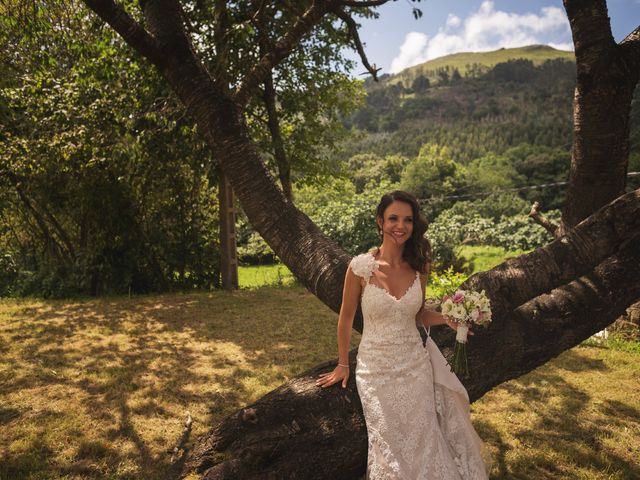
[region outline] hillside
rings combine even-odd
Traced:
[[[521,143],[570,149],[572,134],[572,100],[575,81],[575,64],[563,59],[548,60],[537,65],[531,59],[517,59],[497,64],[482,75],[445,79],[434,85],[413,86],[398,82],[385,81],[376,86],[365,85],[367,89],[366,104],[349,119],[348,124],[367,134],[358,140],[351,140],[345,148],[346,159],[354,154],[367,152],[379,155],[399,154],[411,157],[417,154],[422,144],[432,142],[449,146],[456,160],[465,163],[488,153],[501,153],[508,148]]]
[[[512,188],[563,182],[568,179],[573,130],[572,103],[575,84],[575,62],[567,59],[565,53],[546,47],[533,46],[525,48],[484,53],[452,55],[424,65],[454,68],[455,63],[445,63],[457,58],[462,64],[472,58],[486,66],[504,56],[527,52],[532,55],[528,59],[518,58],[497,63],[482,73],[465,71],[457,75],[440,75],[437,83],[423,80],[414,82],[400,81],[406,71],[396,76],[382,78],[379,83],[365,82],[367,93],[365,105],[345,121],[355,132],[335,155],[336,163],[344,165],[348,176],[361,190],[367,182],[378,182],[385,179],[400,183],[403,188],[422,192],[423,198],[435,193],[438,185],[446,185],[446,195],[459,195],[490,190],[494,188]],[[460,173],[450,175],[416,173],[419,154],[424,146],[446,147],[446,156]],[[640,170],[640,113],[636,94],[631,111],[629,172]],[[547,188],[543,190],[523,190],[518,195],[528,202],[539,199],[548,208],[560,208],[563,203],[563,188]],[[627,189],[638,188],[639,177],[629,177]],[[561,54],[543,61],[541,54]]]
[[[536,67],[549,60],[560,59],[574,62],[574,53],[570,51],[561,51],[546,45],[531,45],[517,48],[502,48],[494,51],[484,52],[461,52],[437,58],[421,64],[410,67],[394,75],[385,75],[381,77],[381,85],[395,85],[401,83],[405,86],[410,86],[415,79],[421,75],[427,77],[433,85],[439,81],[438,71],[443,69],[452,73],[456,68],[461,76],[477,76],[485,73],[498,64],[517,59],[523,59],[530,60]]]

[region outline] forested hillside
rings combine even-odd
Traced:
[[[400,84],[392,84],[369,89],[365,105],[349,121],[353,126],[369,134],[359,143],[350,143],[350,154],[368,150],[382,155],[396,153],[410,156],[416,155],[425,141],[449,146],[458,161],[465,163],[489,152],[501,153],[507,148],[521,143],[568,148],[571,144],[571,111],[573,87],[575,83],[575,65],[563,60],[551,60],[536,68],[530,60],[512,60],[497,66],[482,76],[469,78],[459,77],[440,82],[432,87],[419,81],[424,77],[418,77],[413,86],[407,88]]]
[[[367,93],[365,105],[345,121],[354,133],[338,154],[338,162],[346,167],[346,174],[360,192],[368,181],[386,180],[397,182],[424,198],[477,194],[498,189],[523,188],[518,195],[528,202],[539,199],[546,208],[559,208],[563,203],[562,188],[523,189],[529,187],[568,180],[572,136],[572,103],[575,80],[575,64],[565,58],[567,54],[542,45],[523,48],[471,54],[456,54],[408,69],[414,72],[431,72],[426,66],[436,66],[439,78],[435,83],[429,77],[417,75],[409,86],[403,82],[407,77],[406,71],[394,76],[383,76],[378,83],[370,79],[364,82]],[[632,112],[631,150],[628,171],[640,171],[638,113],[635,103]],[[498,55],[521,55],[528,58],[515,58],[493,65]],[[474,60],[474,69],[469,66],[460,73],[461,57]],[[629,177],[629,190],[638,184],[638,177]]]

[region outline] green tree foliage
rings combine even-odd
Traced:
[[[11,293],[40,293],[45,295],[162,290],[177,288],[210,288],[218,286],[218,250],[217,173],[214,162],[179,103],[155,70],[128,49],[110,28],[97,28],[83,4],[75,1],[38,4],[13,1],[3,3],[0,11],[2,55],[0,85],[0,145],[0,253],[8,274],[0,279]],[[350,79],[344,71],[349,64],[339,47],[347,42],[343,29],[327,19],[273,72],[278,120],[294,182],[318,182],[323,176],[341,171],[342,166],[327,154],[348,133],[341,120],[363,99],[362,82]],[[197,2],[185,6],[203,60],[231,85],[256,64],[260,42],[268,44],[280,33],[266,11],[260,20],[252,17],[256,9],[247,2],[223,3]],[[266,124],[265,104],[259,94],[247,110],[247,123],[268,167],[277,174],[271,135]],[[210,26],[224,21],[224,14],[238,26],[221,39]],[[251,249],[260,244],[251,230],[240,239]],[[219,72],[214,65],[225,65]],[[269,256],[268,249],[258,255]]]
[[[570,153],[565,149],[557,147],[553,148],[546,146],[537,146],[522,144],[505,151],[503,155],[521,176],[525,178],[525,183],[532,186],[549,185],[549,187],[538,189],[521,190],[520,196],[529,202],[539,201],[544,209],[560,209],[564,203],[566,185],[562,182],[568,182],[570,159]],[[550,185],[559,183],[561,185]]]
[[[435,144],[429,143],[423,145],[417,157],[408,163],[401,176],[401,187],[413,193],[421,199],[435,199],[460,193],[466,185],[465,176],[465,168],[453,160],[451,152],[448,147]],[[436,211],[430,210],[430,215],[435,217]],[[435,202],[431,202],[432,208],[436,209]],[[445,204],[441,204],[437,208],[443,208]]]
[[[4,135],[0,139],[0,174],[3,184],[0,239],[0,251],[18,273],[4,284],[5,293],[50,295],[89,294],[216,286],[218,279],[215,173],[192,124],[182,115],[179,106],[156,73],[121,46],[122,41],[109,29],[93,29],[84,10],[71,3],[45,5],[29,11],[35,18],[20,18],[15,10],[2,16],[5,27],[0,38],[9,68],[9,78],[0,92],[0,104],[5,106],[2,119]],[[26,24],[28,35],[19,35]]]
[[[515,192],[496,192],[481,198],[469,200],[458,200],[451,208],[447,209],[448,215],[467,215],[471,216],[476,215],[498,221],[503,215],[508,217],[527,214],[530,210],[532,204],[522,198]]]
[[[508,250],[529,250],[549,243],[552,239],[548,231],[528,218],[526,214],[510,215],[501,215],[498,219],[487,217],[475,212],[474,205],[468,205],[464,212],[460,213],[462,207],[458,206],[442,212],[431,225],[428,231],[428,236],[432,243],[439,268],[446,268],[448,263],[456,268],[458,261],[454,253],[457,246],[464,245],[485,245],[502,247]],[[551,210],[544,213],[553,221],[558,222],[561,214],[559,210]]]
[[[499,189],[513,188],[525,184],[526,180],[524,176],[518,173],[511,160],[505,156],[489,154],[470,162],[466,169],[466,174],[467,182],[472,191],[484,192]]]

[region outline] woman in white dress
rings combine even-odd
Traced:
[[[368,432],[368,457],[366,475],[367,480],[483,480],[488,478],[489,463],[487,451],[471,424],[467,391],[449,367],[431,337],[424,346],[416,325],[427,327],[444,324],[455,330],[458,324],[438,313],[424,309],[425,290],[431,261],[431,247],[425,236],[427,222],[420,213],[417,199],[408,192],[394,191],[383,196],[376,212],[376,224],[382,239],[382,246],[352,258],[346,274],[337,331],[339,358],[338,364],[333,371],[320,374],[316,384],[324,388],[339,382],[346,387],[349,376],[348,352],[353,320],[360,301],[364,319],[362,336],[358,351],[355,376]]]

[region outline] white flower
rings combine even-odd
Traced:
[[[373,256],[369,253],[365,253],[356,256],[351,260],[350,265],[354,274],[355,274],[361,277],[367,278],[371,276],[372,272],[378,269],[379,267],[378,263]]]

